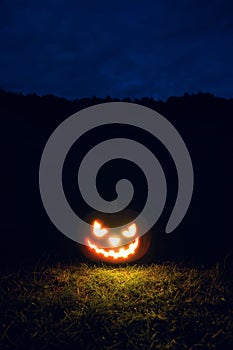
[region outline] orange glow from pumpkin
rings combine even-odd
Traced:
[[[99,248],[94,244],[92,244],[89,240],[88,243],[89,247],[94,250],[96,254],[98,254],[102,255],[107,258],[110,257],[114,259],[124,258],[125,259],[129,257],[129,255],[131,255],[135,254],[136,248],[138,247],[139,243],[139,238],[136,238],[133,242],[128,245],[128,248],[120,247],[122,248],[116,249],[110,249],[108,250],[103,248]]]

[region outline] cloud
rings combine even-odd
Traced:
[[[107,1],[92,2],[62,1],[43,1],[37,2],[8,0],[1,3],[0,32],[1,47],[0,60],[0,84],[2,88],[26,92],[51,93],[70,98],[86,96],[102,96],[110,95],[116,97],[129,96],[133,97],[148,96],[164,99],[171,95],[181,95],[186,92],[209,91],[221,96],[232,97],[233,86],[233,74],[232,70],[233,52],[232,44],[233,24],[231,15],[233,7],[230,1],[216,1],[211,4],[207,1],[176,1],[158,1],[146,0],[142,3],[138,1],[117,2],[110,5]]]

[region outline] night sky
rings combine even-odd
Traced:
[[[24,0],[0,0],[0,87],[6,90],[28,93],[49,94],[71,98],[96,96],[101,97],[141,97],[146,96],[164,100],[171,96],[180,96],[186,93],[209,92],[221,97],[233,97],[233,0],[205,1],[174,1],[152,0],[114,1],[42,0],[38,1]]]

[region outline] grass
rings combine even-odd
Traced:
[[[205,269],[188,267],[167,263],[162,265],[153,264],[148,266],[133,265],[129,266],[90,266],[85,264],[44,268],[39,271],[6,274],[1,277],[0,304],[1,322],[0,349],[86,349],[147,349],[219,349],[224,350],[233,348],[233,310],[232,283],[227,272],[219,265]]]

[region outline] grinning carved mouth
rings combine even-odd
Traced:
[[[139,238],[136,238],[133,242],[128,245],[118,249],[109,249],[99,248],[94,244],[92,244],[89,240],[88,243],[89,247],[94,250],[96,254],[98,254],[102,255],[107,258],[110,257],[115,258],[113,259],[123,258],[127,259],[129,255],[131,255],[135,254],[135,250],[136,250],[139,244]]]

